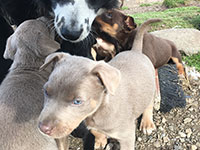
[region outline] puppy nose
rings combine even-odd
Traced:
[[[40,130],[45,134],[50,135],[52,133],[53,127],[52,125],[51,127],[51,125],[47,123],[48,124],[45,124],[41,122],[40,122],[38,127],[39,127]]]
[[[76,31],[70,30],[64,27],[61,29],[61,33],[64,38],[67,39],[74,41],[78,39],[82,33],[83,31],[83,29]]]

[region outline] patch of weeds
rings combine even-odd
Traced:
[[[124,6],[120,9],[123,10],[127,10],[130,9],[126,6]]]
[[[148,3],[143,3],[145,4],[140,4],[140,7],[145,7],[152,6],[152,4]]]
[[[135,20],[138,25],[139,25],[148,19],[153,18],[158,18],[162,19],[162,23],[157,24],[152,26],[152,30],[151,31],[163,29],[167,29],[176,27],[181,28],[196,28],[198,27],[199,15],[200,8],[198,7],[192,6],[190,7],[183,7],[167,9],[163,11],[155,12],[151,12],[139,13],[131,15]]]
[[[140,4],[140,7],[146,7],[155,5],[159,5],[163,4],[159,2],[155,2],[153,3],[148,3]]]
[[[189,0],[164,0],[163,5],[167,7],[168,8],[172,8],[177,7],[181,5],[185,5],[188,1]]]
[[[200,14],[198,14],[194,17],[190,18],[185,18],[189,23],[193,24],[194,27],[200,30]]]
[[[185,61],[186,65],[193,67],[195,67],[197,71],[200,71],[200,51],[199,53],[188,56],[183,56],[183,61]]]

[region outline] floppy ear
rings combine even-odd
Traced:
[[[5,59],[9,59],[13,60],[14,59],[14,55],[15,55],[17,50],[16,46],[16,42],[15,44],[16,41],[13,41],[13,35],[12,35],[7,39],[6,48],[3,56]]]
[[[128,29],[131,30],[135,29],[137,26],[137,24],[135,22],[133,17],[129,16],[127,16],[126,20],[125,18],[125,22],[126,24]]]
[[[41,66],[39,70],[41,71],[45,69],[46,67],[52,63],[53,63],[53,66],[55,66],[55,64],[66,54],[64,53],[60,53],[62,52],[58,53],[53,53],[47,56],[43,65]]]
[[[93,68],[92,73],[98,77],[101,81],[102,83],[110,94],[114,95],[114,94],[116,90],[119,85],[121,77],[120,71],[117,69],[103,62],[100,62],[100,63],[96,65],[94,69]]]
[[[40,46],[40,50],[41,48],[45,54],[43,55],[47,55],[52,53],[59,49],[60,49],[60,44],[53,39],[52,39],[48,36],[43,34],[39,37],[41,38],[37,41],[39,41],[38,45]]]

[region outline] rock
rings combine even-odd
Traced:
[[[137,139],[139,142],[143,140],[142,139],[141,137],[137,137],[139,138]]]
[[[200,40],[200,31],[196,29],[192,29],[189,28],[185,29],[168,29],[156,31],[151,33],[159,37],[173,41],[176,45],[178,49],[178,50],[182,50],[187,54],[189,55],[194,54],[200,52],[200,42],[196,42]]]
[[[162,123],[165,123],[167,121],[163,116]]]
[[[187,136],[189,139],[192,133],[192,131],[189,127],[189,129],[185,129],[187,130],[185,131],[187,135]]]
[[[191,122],[193,120],[191,118],[187,118],[183,120],[185,121],[184,122],[185,124]]]
[[[184,138],[185,136],[186,138],[186,134],[182,132],[179,132],[179,135]]]
[[[168,137],[164,137],[163,139],[164,143],[165,143],[169,142],[169,138]]]
[[[156,141],[154,144],[155,147],[158,148],[161,146],[160,143],[161,142]]]
[[[197,146],[193,145],[191,146],[191,150],[197,150]]]

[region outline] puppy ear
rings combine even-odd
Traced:
[[[137,26],[137,24],[135,22],[133,17],[129,16],[127,16],[125,20],[125,22],[127,26],[128,29],[131,30],[135,29]]]
[[[119,70],[103,62],[100,62],[99,64],[95,66],[95,67],[92,71],[92,73],[98,77],[101,81],[102,83],[110,94],[114,95],[114,94],[116,90],[119,85],[121,79],[121,75]]]
[[[60,49],[60,44],[53,39],[52,39],[48,36],[43,34],[39,37],[41,38],[37,41],[39,41],[38,45],[40,45],[40,49],[42,49],[45,54],[43,55],[47,55],[54,52],[59,49]]]
[[[50,55],[46,57],[44,64],[41,66],[39,70],[42,71],[43,70],[48,66],[53,63],[53,66],[55,66],[55,65],[64,55],[64,53],[54,53],[50,54]]]
[[[6,48],[3,56],[5,59],[9,59],[14,60],[14,55],[15,55],[17,50],[16,46],[16,42],[15,44],[16,41],[13,41],[13,36],[12,35],[7,39]]]

